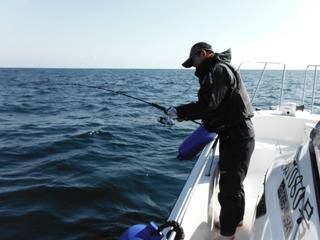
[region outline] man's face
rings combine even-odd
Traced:
[[[192,58],[193,62],[193,66],[197,68],[205,59],[206,55],[206,51],[205,50],[201,50],[197,52]]]

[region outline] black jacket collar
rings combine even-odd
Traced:
[[[220,53],[215,53],[213,57],[211,58],[205,59],[201,64],[201,65],[196,68],[195,75],[200,79],[201,79],[213,68],[216,63],[221,62],[230,63],[231,61],[231,49],[229,49],[225,51]]]

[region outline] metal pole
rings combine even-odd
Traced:
[[[266,67],[268,63],[266,62],[264,66],[264,68],[261,74],[259,81],[255,90],[253,96],[251,100],[252,104],[253,104],[256,93],[259,88],[260,83],[264,75],[266,68]]]
[[[312,102],[311,111],[311,115],[313,112],[314,103],[315,91],[316,80],[317,74],[317,67],[319,66],[315,66],[314,74],[313,89]]]
[[[280,95],[279,108],[281,106],[282,102],[283,93],[284,83],[285,78],[286,64],[284,64],[284,67],[282,75],[282,82],[281,86]]]
[[[310,65],[308,65],[305,71],[304,88],[303,86],[302,104],[303,105],[304,105],[305,91],[306,85],[307,75],[308,69]]]

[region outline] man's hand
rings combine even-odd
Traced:
[[[169,107],[166,111],[167,116],[172,119],[175,120],[176,120],[180,122],[184,121],[184,119],[179,118],[177,114],[177,111],[175,107]]]
[[[166,111],[166,115],[170,117],[172,119],[176,119],[178,118],[177,113],[177,111],[175,107],[169,107]]]

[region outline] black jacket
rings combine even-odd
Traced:
[[[180,106],[176,108],[177,110],[178,117],[185,120],[191,120],[202,119],[204,126],[210,131],[214,131],[220,133],[228,129],[235,128],[239,129],[243,132],[247,131],[247,135],[253,135],[253,127],[250,119],[253,115],[253,110],[246,90],[242,80],[238,72],[230,65],[231,57],[231,51],[230,49],[222,53],[215,53],[213,57],[204,61],[196,70],[195,75],[199,78],[200,88],[198,92],[198,101]]]

